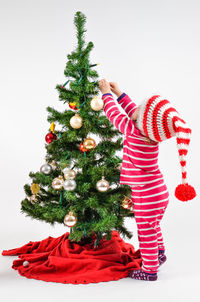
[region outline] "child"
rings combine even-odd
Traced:
[[[145,103],[138,106],[131,100],[127,94],[121,92],[117,84],[112,82],[109,83],[104,79],[99,82],[99,86],[102,93],[102,98],[104,102],[104,111],[111,123],[125,136],[123,148],[123,158],[120,179],[120,184],[128,184],[131,188],[131,194],[137,227],[138,236],[140,251],[142,259],[142,269],[130,271],[129,276],[134,279],[153,281],[157,280],[158,267],[166,261],[165,248],[162,234],[160,226],[160,222],[169,202],[169,193],[164,180],[163,175],[160,170],[158,164],[159,142],[165,139],[165,137],[160,138],[162,131],[154,131],[157,126],[153,118],[154,129],[151,129],[148,124],[151,117],[151,111],[147,118],[147,107],[151,109],[150,105],[160,96],[154,96]],[[194,198],[196,194],[193,187],[189,186],[186,182],[186,171],[182,171],[183,183],[176,188],[176,197],[183,201]],[[118,97],[117,100],[128,115],[121,113],[115,103],[111,91]],[[167,100],[157,101],[158,110],[161,106],[161,102],[169,103]],[[173,130],[181,132],[180,127],[175,129],[175,123]],[[184,128],[189,136],[191,129]],[[187,151],[180,154],[182,160]],[[174,133],[170,136],[168,132],[168,138],[176,133],[170,129]],[[175,109],[170,109],[178,114]]]

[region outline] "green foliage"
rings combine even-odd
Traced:
[[[121,202],[125,196],[130,196],[131,190],[129,186],[125,185],[119,185],[120,170],[116,166],[123,161],[116,155],[116,151],[122,150],[123,144],[123,139],[122,135],[110,122],[102,111],[95,111],[91,109],[90,102],[94,95],[99,95],[98,73],[94,69],[95,64],[89,63],[89,56],[94,46],[91,41],[86,45],[84,37],[86,18],[81,12],[76,12],[74,22],[76,28],[77,44],[77,48],[67,55],[68,60],[63,74],[67,77],[66,85],[57,84],[56,88],[59,94],[59,101],[63,102],[65,110],[61,112],[50,106],[46,108],[48,113],[47,122],[55,122],[56,126],[55,133],[58,138],[49,144],[45,144],[47,161],[55,161],[58,165],[48,176],[38,171],[28,173],[33,183],[38,183],[41,189],[36,196],[38,201],[32,204],[29,198],[32,194],[29,183],[24,185],[24,190],[27,197],[21,203],[21,211],[28,216],[51,224],[58,223],[62,223],[66,214],[68,214],[70,207],[78,219],[76,224],[71,230],[69,239],[78,242],[86,238],[90,239],[94,232],[97,236],[96,246],[104,234],[110,240],[112,230],[118,230],[123,237],[131,238],[132,234],[128,231],[124,225],[124,219],[127,217],[134,217],[133,213],[121,207]],[[74,191],[67,191],[63,189],[60,191],[55,190],[52,186],[53,179],[63,174],[62,169],[72,165],[77,174],[75,179],[76,183],[76,187]],[[70,124],[70,119],[76,113],[72,110],[67,108],[65,103],[75,102],[79,113],[83,120],[83,124],[81,128],[77,129],[73,129]],[[97,135],[100,141],[92,151],[84,153],[80,151],[79,146],[88,136],[92,137],[93,134]],[[103,170],[105,178],[110,183],[110,188],[105,192],[99,192],[96,187],[96,184],[102,177]],[[63,128],[58,131],[57,128],[58,124]]]

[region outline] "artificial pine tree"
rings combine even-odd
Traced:
[[[31,217],[52,224],[56,222],[64,224],[70,227],[70,233],[67,229],[64,234],[56,238],[50,236],[40,241],[30,242],[18,248],[2,251],[3,256],[18,256],[18,259],[13,261],[12,268],[16,270],[23,276],[40,280],[65,283],[80,284],[95,283],[120,279],[128,276],[130,270],[141,268],[142,260],[139,248],[136,252],[132,245],[122,240],[120,234],[131,239],[132,235],[124,225],[124,218],[135,216],[131,208],[130,187],[126,185],[119,185],[121,159],[114,153],[123,148],[121,133],[115,129],[105,115],[103,109],[103,100],[98,97],[99,88],[98,75],[94,68],[98,64],[90,64],[89,55],[94,43],[90,42],[85,46],[84,36],[86,17],[80,12],[76,12],[74,20],[77,31],[78,44],[77,49],[68,56],[68,61],[64,72],[68,80],[62,85],[57,85],[56,88],[59,92],[60,101],[64,101],[65,109],[62,113],[51,107],[47,107],[48,114],[48,120],[51,124],[50,132],[45,136],[47,153],[45,157],[46,161],[36,173],[30,172],[32,183],[24,186],[27,197],[21,202],[21,211]],[[94,134],[100,138],[99,142],[95,143]]]
[[[60,112],[51,107],[47,107],[48,115],[48,120],[51,124],[50,131],[46,137],[46,162],[38,172],[29,174],[32,180],[32,187],[28,183],[24,187],[27,197],[22,201],[21,211],[32,217],[53,224],[57,222],[63,224],[65,219],[69,219],[68,212],[72,214],[69,240],[78,242],[90,240],[93,233],[97,235],[96,246],[103,236],[110,240],[113,228],[123,235],[131,239],[132,235],[124,225],[124,218],[134,216],[133,212],[122,207],[122,201],[125,197],[130,195],[130,187],[126,185],[119,185],[120,167],[121,159],[114,153],[122,149],[122,134],[112,125],[103,112],[102,100],[98,96],[99,90],[98,73],[93,69],[97,64],[91,64],[88,57],[94,46],[92,42],[85,45],[84,35],[86,18],[84,14],[78,11],[75,15],[74,22],[76,27],[78,44],[76,50],[67,56],[68,60],[64,72],[67,79],[65,84],[55,86],[59,93],[59,101],[64,103],[64,111]],[[98,136],[100,140],[97,145],[94,139],[94,135]],[[101,189],[101,182],[102,176],[106,178]],[[100,180],[100,192],[96,186]],[[106,188],[106,180],[110,188]],[[36,191],[33,190],[36,183]],[[112,140],[115,136],[116,141]]]

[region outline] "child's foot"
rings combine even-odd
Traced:
[[[166,251],[160,250],[159,251],[158,258],[159,262],[159,266],[163,264],[167,259],[167,258],[164,252]]]
[[[157,273],[150,273],[152,274],[144,272],[142,269],[137,269],[139,270],[131,270],[129,273],[129,277],[133,278],[131,279],[136,279],[150,281],[156,281],[157,279]]]

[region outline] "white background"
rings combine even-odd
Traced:
[[[63,111],[66,107],[58,99],[58,94],[55,86],[66,81],[63,73],[68,54],[76,47],[75,27],[73,23],[74,14],[79,10],[87,16],[86,42],[92,41],[95,46],[90,57],[91,64],[100,63],[96,68],[101,78],[117,82],[120,86],[121,90],[125,92],[137,103],[155,93],[169,99],[192,128],[192,137],[188,154],[187,167],[189,183],[195,187],[198,196],[185,204],[175,198],[174,193],[175,188],[181,181],[181,172],[175,138],[161,143],[159,163],[170,193],[170,202],[161,223],[168,261],[160,268],[157,282],[148,282],[127,278],[116,281],[85,285],[60,284],[24,278],[11,268],[12,261],[17,258],[0,256],[0,296],[3,301],[53,301],[57,300],[80,301],[100,301],[103,297],[117,301],[144,301],[148,299],[152,301],[199,301],[200,266],[199,261],[200,246],[199,237],[200,224],[199,213],[200,209],[199,202],[199,111],[200,29],[200,4],[196,0],[181,1],[175,0],[161,1],[143,0],[103,1],[30,0],[6,1],[0,0],[1,53],[0,58],[1,143],[1,206],[0,217],[1,237],[0,246],[1,250],[19,247],[30,241],[38,241],[50,236],[57,237],[70,230],[57,223],[54,228],[47,224],[27,217],[20,212],[20,201],[26,197],[23,189],[24,183],[30,183],[29,171],[37,172],[44,161],[46,152],[44,139],[50,125],[47,121],[47,105]],[[130,241],[137,249],[138,243],[135,219],[127,219],[126,225],[135,234]]]

